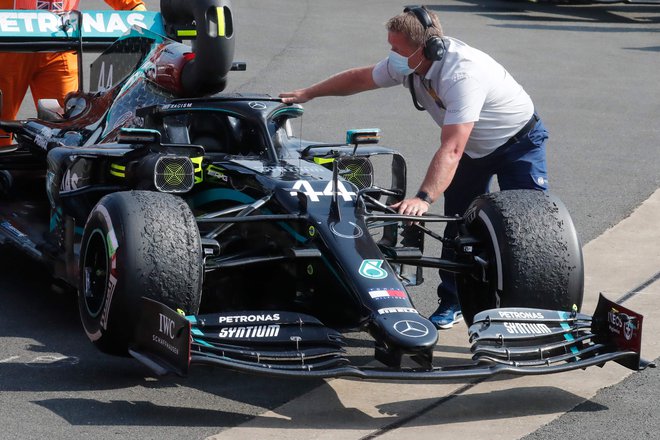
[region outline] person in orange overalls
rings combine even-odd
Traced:
[[[47,98],[58,99],[60,105],[64,105],[63,99],[70,92],[76,91],[78,87],[78,64],[75,52],[68,52],[10,53],[0,52],[0,89],[3,95],[3,103],[0,119],[7,120],[15,120],[29,85],[36,106],[39,99]],[[36,10],[65,11],[78,9],[79,0],[0,0],[0,9],[25,9]],[[122,10],[147,10],[142,0],[105,0],[113,9]],[[7,146],[12,143],[12,138],[0,138],[0,147]],[[5,133],[0,130],[0,135]]]

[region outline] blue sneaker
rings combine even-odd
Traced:
[[[428,319],[439,329],[449,329],[453,327],[453,325],[463,320],[461,309],[459,304],[451,303],[442,303],[442,301],[437,309]]]

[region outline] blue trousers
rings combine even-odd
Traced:
[[[540,118],[536,125],[526,136],[516,143],[496,149],[493,153],[481,158],[473,159],[464,154],[460,161],[454,178],[444,194],[444,214],[449,216],[463,215],[475,197],[489,192],[492,179],[496,174],[500,190],[525,189],[548,190],[548,184],[545,147],[548,134]],[[454,275],[446,272],[440,271],[441,282],[437,290],[438,296],[442,302],[458,304],[459,300]],[[455,223],[449,222],[445,229],[443,237],[453,239],[457,234],[457,228]],[[454,251],[443,246],[442,259],[454,259]]]

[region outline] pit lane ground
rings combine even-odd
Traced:
[[[577,406],[598,389],[620,381],[622,368],[615,366],[558,376],[439,385],[386,384],[350,381],[281,381],[200,367],[189,379],[168,378],[155,380],[134,361],[107,357],[94,351],[81,331],[73,298],[54,294],[30,262],[3,250],[0,254],[0,407],[1,438],[198,438],[256,433],[278,437],[347,438],[371,437],[466,438],[518,438]],[[552,190],[566,202],[585,245],[589,296],[602,289],[615,299],[634,289],[643,291],[629,301],[647,301],[640,310],[647,315],[644,356],[653,357],[652,322],[658,315],[657,250],[660,240],[634,225],[630,239],[643,237],[642,243],[605,239],[608,230],[635,211],[654,192],[659,186],[660,140],[657,70],[660,9],[652,7],[621,5],[559,5],[516,2],[437,1],[430,6],[441,14],[446,32],[488,52],[504,64],[529,91],[552,134],[548,154]],[[376,61],[388,53],[382,23],[403,6],[393,0],[337,1],[328,2],[236,0],[237,59],[248,61],[248,71],[231,76],[229,90],[276,93],[309,84],[339,70]],[[305,138],[338,142],[347,128],[378,126],[383,129],[383,144],[400,147],[408,159],[411,190],[417,186],[440,134],[427,116],[414,110],[404,89],[399,88],[348,98],[330,98],[308,102],[301,126]],[[536,438],[588,438],[588,432],[617,432],[618,438],[645,437],[645,433],[660,432],[655,420],[660,383],[657,369],[632,375],[633,390],[622,382],[532,435]],[[464,325],[442,333],[441,348],[450,350],[449,360],[467,355]],[[411,291],[417,307],[425,314],[434,310],[435,275],[428,272],[426,284]],[[602,263],[591,259],[604,251],[588,251],[597,243],[610,252]],[[647,222],[657,222],[659,211],[643,210]],[[635,273],[640,263],[649,263],[656,268]],[[88,1],[90,9],[106,7],[101,1]],[[623,414],[626,424],[607,421]],[[157,2],[148,1],[149,9],[157,9]],[[589,382],[596,388],[579,388]]]

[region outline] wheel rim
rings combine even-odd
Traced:
[[[83,295],[85,304],[88,314],[92,317],[97,317],[101,312],[104,302],[108,284],[109,266],[109,254],[107,244],[103,233],[100,229],[96,229],[91,233],[85,249],[82,269],[83,285]]]

